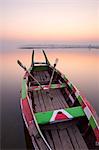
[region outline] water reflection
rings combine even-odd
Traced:
[[[2,148],[8,149],[7,148],[11,149],[17,148],[17,149],[21,148],[22,149],[26,147],[24,133],[22,119],[20,109],[20,99],[21,79],[24,72],[17,64],[17,59],[21,60],[27,67],[29,67],[31,63],[31,57],[32,51],[30,50],[16,50],[12,52],[4,52],[0,53],[1,59],[0,73],[1,77],[0,76],[2,82],[1,86],[2,102],[2,111],[1,109],[2,117]],[[46,50],[46,52],[51,63],[52,64],[54,64],[55,58],[59,58],[59,63],[58,61],[57,68],[60,70],[68,77],[70,81],[72,81],[79,90],[84,94],[94,107],[98,114],[99,114],[99,66],[99,54],[98,52],[86,50],[82,51],[79,49],[78,51],[72,50],[65,50],[59,49],[61,50]],[[43,54],[39,52],[41,51],[36,51],[35,61],[40,61],[44,60]]]

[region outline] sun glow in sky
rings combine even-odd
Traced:
[[[2,0],[1,5],[1,18],[0,39],[12,40],[35,41],[57,41],[55,42],[62,41],[77,41],[87,41],[91,42],[92,41],[96,42],[99,41],[99,1],[97,0]]]

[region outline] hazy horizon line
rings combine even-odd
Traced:
[[[33,49],[46,48],[52,48],[50,49],[59,48],[92,48],[99,49],[99,45],[95,44],[31,44],[29,45],[25,45],[18,48],[23,49]]]

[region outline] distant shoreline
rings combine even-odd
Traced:
[[[19,48],[22,49],[37,49],[41,48],[44,49],[42,48],[46,49],[44,48],[48,49],[48,48],[52,49],[56,48],[54,49],[58,48],[56,49],[63,48],[86,48],[93,49],[91,48],[98,49],[99,49],[99,45],[58,45],[51,44],[47,45],[37,45],[23,46]]]

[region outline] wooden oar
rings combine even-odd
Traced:
[[[43,88],[39,82],[36,78],[35,79],[33,75],[32,77],[32,74],[27,70],[26,66],[24,66],[18,59],[17,62],[19,65],[20,66],[27,72],[32,79],[34,79],[41,88],[41,89],[45,91],[45,89],[43,89]],[[50,98],[52,101],[53,97],[50,96],[49,92],[46,91],[46,93]]]
[[[38,124],[34,113],[29,100],[28,101],[32,114],[36,127],[41,137],[49,150],[52,150],[50,146],[43,135],[41,130]],[[28,73],[39,85],[42,89],[43,89],[39,82],[34,78],[24,65],[18,60],[17,62],[27,73],[28,71]]]
[[[52,73],[48,87],[49,87],[48,90],[47,92],[46,90],[46,94],[51,98],[49,99],[53,100],[53,98],[50,94],[49,89],[50,91],[50,88],[53,78],[55,70],[55,68],[58,62],[58,58],[56,58],[53,69]]]
[[[37,79],[30,73],[26,67],[27,66],[24,66],[18,59],[17,62],[19,65],[20,66],[28,73],[31,78],[37,82],[37,83],[41,88],[42,90],[43,88]]]
[[[54,65],[54,66],[50,80],[49,84],[49,88],[50,88],[53,78],[55,70],[55,68],[58,62],[58,58],[56,58]]]

